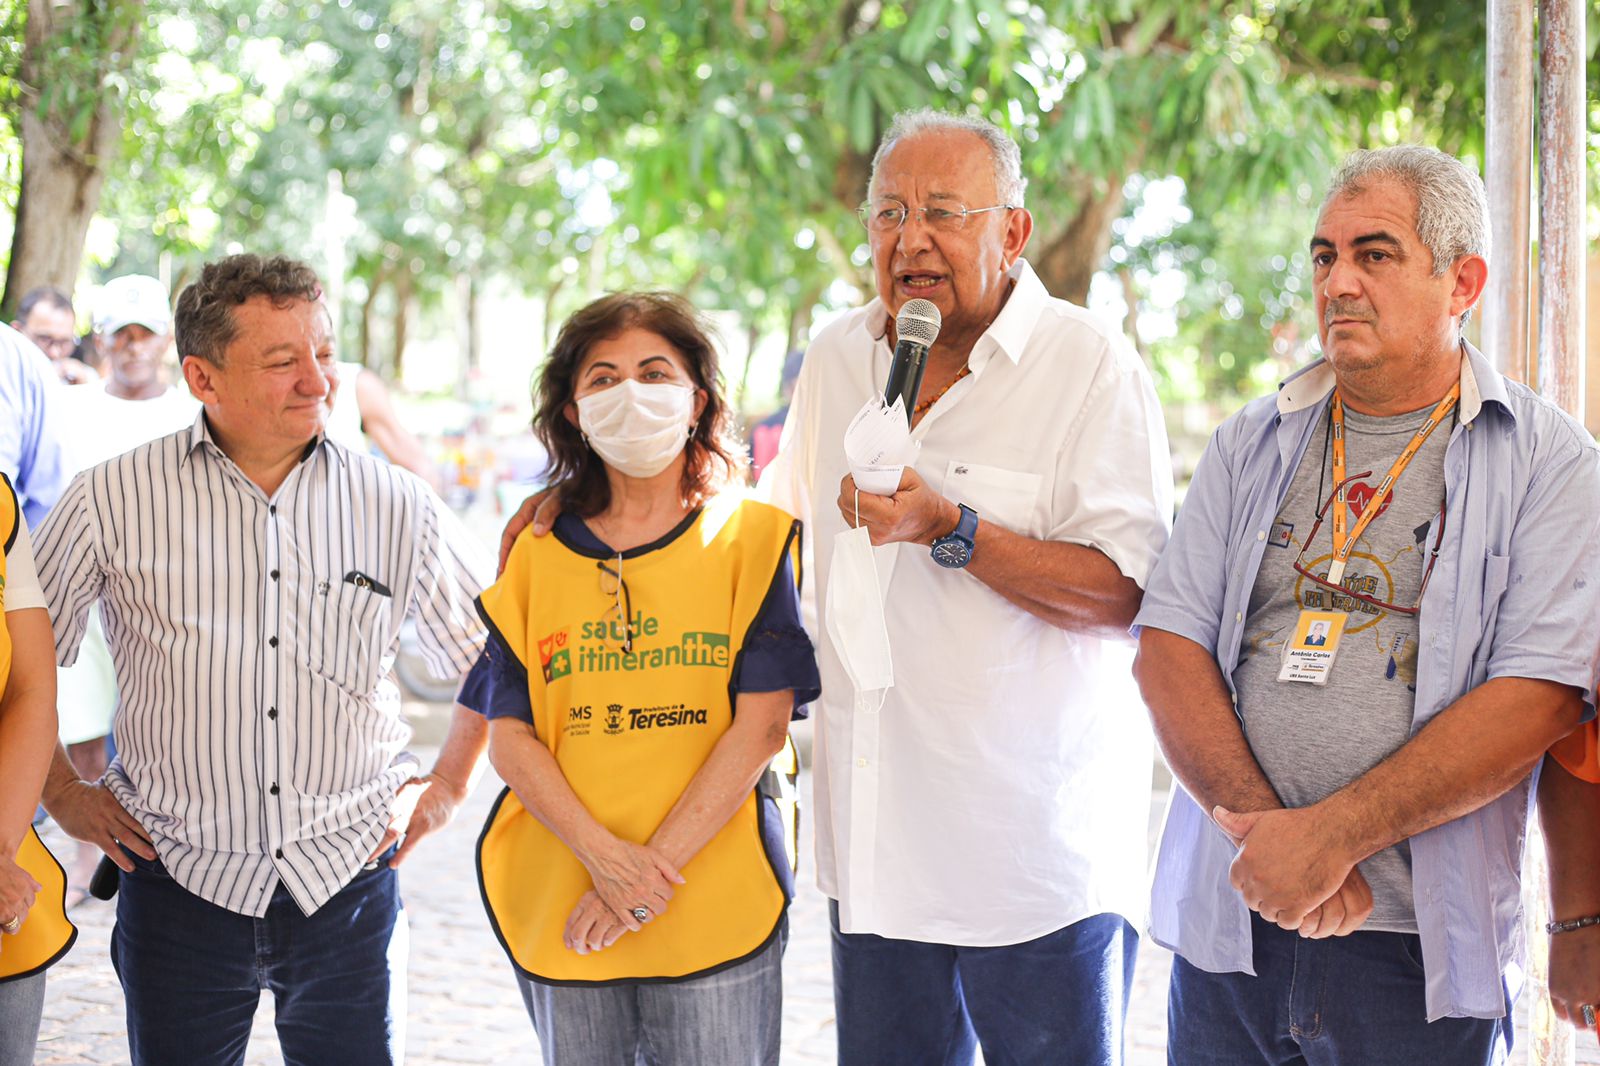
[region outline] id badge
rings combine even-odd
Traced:
[[[1294,682],[1321,685],[1325,684],[1331,671],[1348,616],[1344,612],[1332,611],[1301,610],[1292,637],[1285,649],[1283,664],[1277,679],[1282,682]]]

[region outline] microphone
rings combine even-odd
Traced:
[[[911,421],[925,370],[928,352],[938,336],[942,323],[942,316],[937,306],[926,299],[912,299],[905,303],[896,318],[897,342],[884,397],[886,406],[892,407],[897,398],[902,400],[906,417]]]

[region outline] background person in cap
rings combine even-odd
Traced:
[[[95,326],[97,345],[109,368],[106,390],[109,395],[126,400],[144,400],[158,397],[168,389],[162,373],[162,362],[172,340],[172,315],[169,293],[160,281],[152,277],[134,274],[115,278],[105,285],[96,303]]]
[[[47,354],[62,380],[70,384],[82,384],[97,380],[98,376],[90,366],[74,357],[78,345],[74,307],[70,295],[54,286],[39,286],[25,294],[18,308],[18,317],[11,325]]]

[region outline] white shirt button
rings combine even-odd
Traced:
[[[1236,612],[1235,619],[1239,622],[1243,622],[1243,616],[1242,612]]]
[[[1258,531],[1258,541],[1264,541],[1267,535],[1265,531]]]
[[[868,760],[865,758],[858,758],[857,762],[857,766],[863,768],[868,765]]]

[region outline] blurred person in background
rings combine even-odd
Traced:
[[[131,274],[117,277],[106,283],[96,300],[94,323],[97,347],[106,362],[105,390],[111,396],[125,400],[154,400],[169,391],[164,362],[172,341],[172,313],[168,291],[158,279],[145,275]]]
[[[492,632],[481,668],[488,670],[492,762],[509,787],[490,816],[479,850],[483,899],[514,966],[547,1066],[600,1066],[647,1061],[665,1066],[774,1066],[778,1061],[793,824],[777,798],[797,770],[787,726],[819,692],[815,658],[799,619],[797,572],[800,525],[785,512],[741,497],[742,471],[710,341],[691,307],[669,294],[622,294],[600,298],[564,323],[538,384],[534,429],[551,455],[562,511],[550,536],[521,535],[500,578],[479,601]]]
[[[394,405],[389,387],[377,373],[356,362],[341,360],[336,363],[339,383],[327,429],[328,435],[337,442],[358,451],[369,451],[374,445],[384,458],[424,479],[437,491],[441,487],[439,471],[418,439],[404,426]]]
[[[804,349],[796,349],[789,352],[784,361],[780,386],[781,405],[775,411],[752,426],[750,432],[751,466],[751,479],[757,480],[766,466],[777,454],[783,427],[785,423],[804,357]]]
[[[70,295],[54,286],[40,286],[26,293],[18,306],[18,318],[11,324],[48,356],[63,381],[68,384],[81,384],[99,380],[94,369],[75,357],[78,345],[74,308]]]
[[[0,325],[0,413],[0,472],[10,477],[30,529],[36,527],[64,490],[72,472],[68,443],[69,424],[62,403],[63,387],[48,357],[22,334],[8,326]]]

